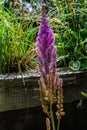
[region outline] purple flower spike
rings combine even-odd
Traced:
[[[50,73],[54,75],[55,75],[56,59],[56,47],[54,45],[54,37],[52,29],[49,27],[48,22],[45,15],[44,10],[44,5],[42,5],[42,13],[41,24],[39,29],[38,34],[36,41],[36,51],[38,56],[39,64],[39,68],[43,78],[45,79],[43,80],[46,80],[47,75],[51,74]]]
[[[53,117],[53,112],[52,107],[53,109],[53,104],[56,103],[56,105],[57,109],[56,114],[58,121],[59,121],[64,114],[65,114],[63,108],[63,93],[62,84],[62,80],[59,76],[56,70],[56,61],[57,57],[56,52],[56,47],[54,45],[54,37],[52,29],[49,27],[48,22],[45,15],[44,10],[44,4],[42,7],[42,13],[41,24],[39,29],[38,34],[36,41],[36,50],[38,58],[39,63],[39,67],[41,74],[40,80],[38,81],[40,90],[40,96],[42,107],[44,113],[47,114],[48,120],[48,122],[46,122],[47,130],[52,126],[53,130],[55,130],[55,123]],[[50,119],[52,122],[52,124],[50,124]],[[59,128],[59,123],[58,125],[58,130]]]
[[[56,61],[57,57],[56,52],[56,47],[54,45],[54,37],[52,29],[49,27],[48,22],[45,15],[44,10],[44,4],[42,7],[42,13],[41,24],[39,29],[38,34],[36,41],[36,50],[38,58],[39,64],[39,68],[41,73],[41,77],[38,83],[39,83],[40,90],[40,94],[41,102],[44,113],[46,113],[49,118],[49,121],[52,120],[52,124],[51,125],[54,130],[55,130],[55,124],[53,118],[52,119],[53,115],[51,116],[49,115],[53,114],[52,107],[54,103],[57,103],[57,105],[56,105],[58,110],[56,112],[57,119],[60,120],[63,115],[65,114],[63,110],[63,93],[62,84],[62,80],[59,76],[56,70]],[[47,129],[50,129],[50,124],[48,125],[47,123]],[[50,106],[50,110],[49,108]],[[49,113],[51,114],[48,114]]]

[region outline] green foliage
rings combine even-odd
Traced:
[[[50,25],[54,31],[55,41],[55,45],[57,46],[57,50],[58,56],[57,63],[58,67],[68,67],[72,70],[74,71],[87,69],[87,2],[83,0],[72,1],[68,0],[47,0],[46,3],[47,16],[49,20]],[[18,5],[16,8],[14,8],[6,5],[4,6],[0,5],[0,72],[5,72],[22,70],[26,70],[26,68],[33,68],[34,64],[32,63],[37,64],[35,59],[34,58],[36,54],[35,53],[35,46],[34,46],[36,35],[40,21],[41,13],[41,9],[40,0],[39,1],[37,0],[37,4],[35,6],[35,1],[30,1],[32,5],[33,9],[33,11],[25,15],[23,14],[22,5],[21,5],[20,9]],[[8,9],[4,8],[8,7]]]
[[[19,22],[19,19],[11,12],[8,9],[1,7],[0,12],[0,72],[8,72],[13,71],[26,70],[26,68],[33,67],[32,63],[31,62],[34,57],[35,55],[34,44],[33,44],[35,40],[36,34],[38,27],[34,27],[34,22],[32,18],[32,22],[30,21],[24,20],[24,19]],[[30,46],[33,46],[33,50],[32,48],[33,53],[29,53],[30,59],[27,55],[27,54],[29,50]],[[30,61],[28,60],[32,60]]]
[[[87,69],[87,2],[82,0],[76,2],[68,0],[54,0],[53,2],[57,3],[56,4],[55,9],[51,11],[53,12],[49,14],[50,18],[50,23],[54,31],[55,39],[55,43],[58,49],[58,51],[59,59],[62,59],[60,60],[58,60],[57,65],[58,63],[58,67],[65,67],[67,66],[71,68],[69,69],[76,70]]]
[[[87,93],[81,92],[82,95],[87,98]]]

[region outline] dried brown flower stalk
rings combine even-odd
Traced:
[[[43,77],[40,78],[39,82],[40,92],[41,102],[44,113],[46,113],[49,118],[49,119],[53,125],[53,130],[55,130],[54,126],[55,128],[55,125],[53,115],[53,109],[52,111],[53,104],[55,104],[56,102],[57,106],[56,104],[57,108],[56,114],[58,121],[58,128],[59,130],[60,120],[63,115],[65,115],[65,113],[63,107],[63,93],[62,84],[62,80],[63,79],[59,78],[57,71],[54,76],[53,74],[52,76],[51,72],[48,76],[47,74],[47,78],[46,82],[45,82]]]
[[[57,119],[61,119],[61,118],[65,113],[63,107],[63,92],[62,83],[62,79],[60,79],[59,82],[60,82],[58,88],[57,102],[57,106],[58,110],[56,113]]]
[[[46,126],[47,130],[51,130],[50,126],[50,122],[49,118],[46,118]]]

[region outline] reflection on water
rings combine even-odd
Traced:
[[[45,127],[45,115],[42,111],[41,107],[39,107],[35,108],[22,110],[11,111],[0,113],[0,130],[46,130]],[[66,114],[62,119],[61,121],[60,130],[87,130],[87,100],[85,101],[83,101],[82,106],[78,107],[77,108],[77,103],[78,105],[79,101],[71,103],[68,103],[64,104],[64,106]],[[55,108],[54,106],[54,110],[55,112]],[[55,121],[56,123],[56,118]]]
[[[31,109],[20,110],[12,111],[0,113],[0,130],[45,130],[45,124],[44,126],[45,119],[44,114],[42,112],[40,107]]]

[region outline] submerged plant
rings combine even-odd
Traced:
[[[41,77],[39,81],[40,93],[41,102],[43,111],[47,114],[46,123],[47,130],[50,130],[52,125],[52,130],[56,130],[56,128],[54,119],[53,104],[56,104],[57,109],[56,113],[55,113],[59,122],[58,121],[58,125],[57,129],[59,129],[59,124],[62,115],[63,116],[65,114],[63,108],[63,95],[62,84],[62,80],[59,76],[56,70],[56,59],[57,61],[56,47],[54,45],[54,37],[52,29],[49,27],[48,22],[45,15],[44,10],[44,6],[42,3],[42,15],[40,28],[38,34],[36,41],[36,50],[38,58],[39,64],[39,68],[41,73]]]

